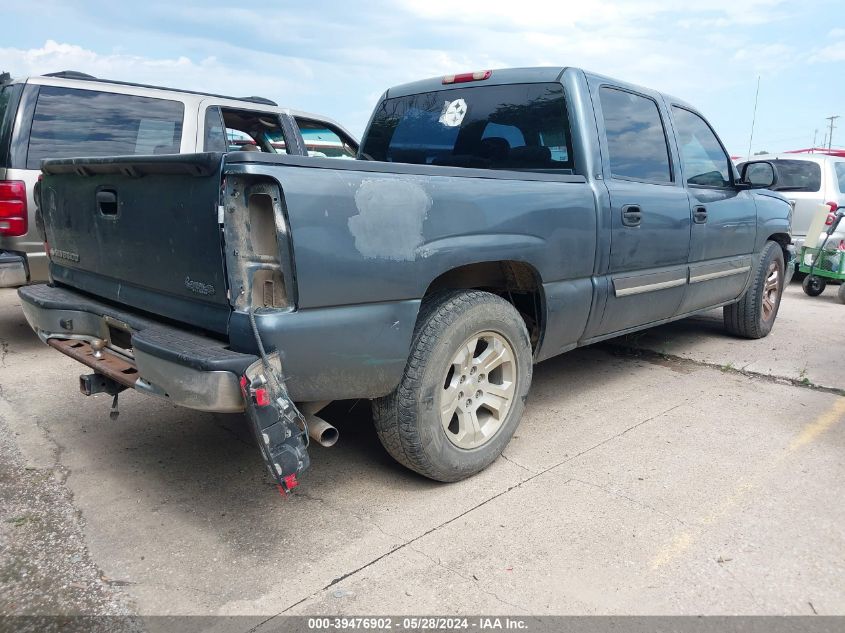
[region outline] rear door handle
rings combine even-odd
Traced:
[[[701,224],[706,223],[707,219],[707,211],[706,207],[702,206],[696,206],[693,211],[693,220],[695,224]]]
[[[624,205],[622,208],[622,222],[623,226],[634,227],[641,225],[642,213],[639,205],[635,205]]]

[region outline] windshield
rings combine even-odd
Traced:
[[[553,171],[564,170],[570,174],[573,166],[569,128],[562,86],[558,84],[518,84],[497,86],[477,86],[436,91],[384,100],[378,107],[362,148],[363,157],[381,161],[477,168]]]

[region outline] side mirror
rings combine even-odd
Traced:
[[[759,189],[763,188],[770,189],[776,185],[778,180],[777,172],[773,164],[768,161],[750,161],[742,165],[741,172],[740,184],[746,188],[755,189]]]

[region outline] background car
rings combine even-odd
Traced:
[[[792,232],[794,243],[799,250],[806,240],[808,231],[815,215],[825,212],[834,211],[839,205],[845,205],[845,158],[821,153],[806,154],[786,153],[753,156],[753,161],[768,161],[775,165],[778,178],[772,190],[782,193],[793,204]],[[834,234],[829,242],[828,247],[836,247],[839,241]],[[739,164],[740,170],[744,162]]]

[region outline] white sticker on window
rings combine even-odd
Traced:
[[[467,112],[468,107],[464,99],[458,99],[452,102],[446,101],[444,104],[441,115],[439,119],[440,123],[448,127],[455,127],[460,126]]]

